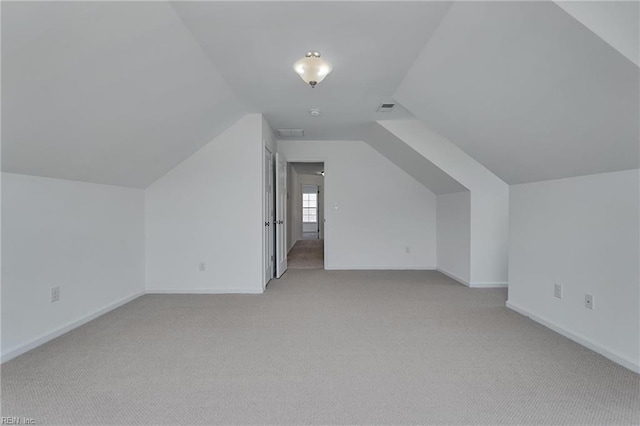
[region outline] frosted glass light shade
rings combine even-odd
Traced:
[[[305,57],[295,62],[293,67],[295,72],[308,84],[313,88],[317,84],[321,82],[332,70],[332,66],[330,64],[320,57],[320,53],[316,52],[307,52]]]

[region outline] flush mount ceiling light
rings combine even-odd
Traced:
[[[313,88],[325,78],[332,70],[332,66],[322,58],[319,52],[310,52],[312,51],[306,53],[305,57],[295,62],[293,67],[295,72],[308,84]]]
[[[322,113],[321,112],[319,109],[311,109],[309,112],[311,116],[317,117],[318,116]]]

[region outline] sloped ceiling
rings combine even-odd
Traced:
[[[452,6],[397,90],[395,98],[437,132],[449,139],[508,183],[513,184],[635,168],[639,161],[639,69],[632,62],[555,4],[548,2],[461,2]]]
[[[415,150],[410,146],[376,122],[370,128],[369,132],[365,138],[365,142],[371,146],[435,194],[441,194],[468,191],[468,189],[450,176],[444,171]]]
[[[637,20],[624,18],[624,30],[617,31],[616,21],[635,13],[623,3],[560,6],[551,2],[296,2],[2,2],[2,171],[144,188],[248,112],[264,113],[272,127],[304,128],[308,139],[363,139],[374,121],[418,117],[510,184],[639,167],[639,72],[632,55],[638,51]],[[314,90],[308,87],[291,71],[292,63],[310,49],[318,50],[334,64],[334,72]],[[375,107],[394,98],[401,103],[392,114],[377,114]],[[383,145],[388,157],[405,157]],[[307,112],[318,107],[323,113],[315,119]]]
[[[145,187],[206,143],[244,114],[244,108],[168,3],[142,2],[2,2],[2,167],[5,171],[124,186]]]
[[[640,37],[640,2],[636,1],[555,1],[556,4],[638,66],[640,66],[640,50],[638,44]]]
[[[295,162],[291,164],[292,166],[298,174],[311,175],[319,175],[324,169],[324,163],[305,163]]]
[[[368,2],[352,1],[228,2],[173,2],[174,7],[231,87],[251,112],[262,112],[273,128],[303,128],[307,140],[361,140],[370,124],[378,119],[407,118],[412,116],[398,106],[393,113],[380,114],[375,111],[381,102],[389,102],[398,85],[450,6],[451,2],[400,2],[396,1]],[[310,50],[318,50],[334,67],[334,71],[313,90],[292,71],[293,63]],[[320,117],[312,117],[308,111],[318,108],[322,111]]]

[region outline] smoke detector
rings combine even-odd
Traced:
[[[395,105],[394,103],[381,103],[378,107],[376,111],[379,112],[384,113],[391,112],[393,109]]]
[[[315,117],[319,116],[321,113],[322,112],[318,109],[312,109],[309,111],[310,115],[311,115]]]

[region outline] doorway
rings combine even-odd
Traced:
[[[289,218],[289,241],[288,266],[292,269],[324,269],[324,230],[325,226],[324,213],[324,162],[289,162],[289,194],[287,206],[290,213]]]

